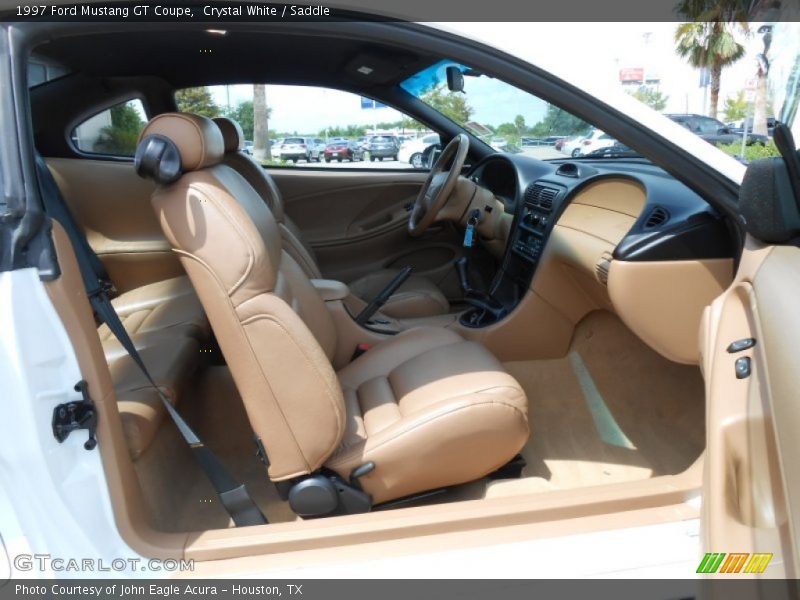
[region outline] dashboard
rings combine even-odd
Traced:
[[[511,312],[533,285],[534,276],[551,255],[557,254],[569,264],[572,275],[585,283],[583,293],[605,298],[609,266],[613,260],[630,262],[694,261],[708,259],[730,259],[734,254],[732,238],[724,219],[703,199],[662,169],[642,159],[569,160],[543,161],[521,155],[494,154],[475,165],[467,175],[470,180],[491,192],[503,202],[507,214],[513,219],[500,266],[487,293],[504,309],[488,313],[475,309],[462,315],[461,324],[472,328],[486,327]],[[553,293],[542,289],[541,295]],[[555,296],[551,302],[561,302]]]

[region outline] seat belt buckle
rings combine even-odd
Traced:
[[[115,286],[110,280],[98,280],[98,287],[95,289],[87,292],[88,298],[102,297],[109,298],[118,291]]]
[[[372,348],[372,345],[367,343],[358,343],[356,348],[351,358],[351,361],[356,359],[365,353]]]

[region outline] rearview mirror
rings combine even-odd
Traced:
[[[464,92],[464,77],[459,67],[455,66],[446,66],[447,86],[451,92]]]
[[[722,127],[718,129],[718,134],[723,135],[730,134],[731,132],[729,128],[725,127]]]

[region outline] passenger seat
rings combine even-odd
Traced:
[[[309,516],[362,512],[375,505],[426,491],[479,479],[512,460],[528,439],[527,399],[520,385],[485,347],[444,328],[413,328],[375,346],[337,373],[330,364],[339,335],[331,315],[303,269],[283,247],[278,224],[263,199],[245,179],[223,162],[224,146],[220,130],[207,118],[183,113],[168,113],[155,116],[145,128],[137,152],[137,172],[159,183],[151,201],[166,236],[178,254],[208,314],[259,443],[263,445],[269,475],[297,515]]]
[[[202,361],[201,348],[208,343],[210,332],[208,320],[188,278],[180,276],[139,287],[113,298],[112,302],[132,340],[158,385],[174,403],[178,402],[190,385],[192,376]],[[115,388],[124,431],[132,458],[136,459],[148,448],[166,414],[158,395],[107,326],[103,323],[98,330]],[[41,190],[48,215],[61,223],[74,247],[90,257],[94,273],[105,274],[104,267],[89,245],[80,227],[69,209],[53,176],[44,159],[37,156],[37,167]]]
[[[323,277],[318,266],[311,246],[303,239],[301,231],[286,214],[280,192],[271,176],[254,160],[243,152],[244,139],[240,125],[234,120],[224,117],[212,119],[222,133],[225,151],[223,163],[237,172],[253,187],[269,208],[278,224],[284,249],[302,268],[308,278],[318,279]],[[427,278],[412,274],[386,302],[381,309],[382,313],[398,319],[412,319],[444,314],[449,311],[449,303],[441,290]],[[368,303],[384,289],[398,273],[400,269],[379,269],[354,281],[347,282],[351,293]]]

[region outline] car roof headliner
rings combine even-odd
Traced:
[[[161,78],[176,88],[203,85],[247,83],[314,85],[363,90],[395,84],[438,60],[437,57],[346,37],[330,35],[231,30],[225,35],[213,35],[204,30],[183,28],[174,30],[130,30],[56,38],[36,48],[35,53],[89,76],[108,77],[152,76]],[[370,66],[371,74],[365,75],[357,70],[364,65]]]

